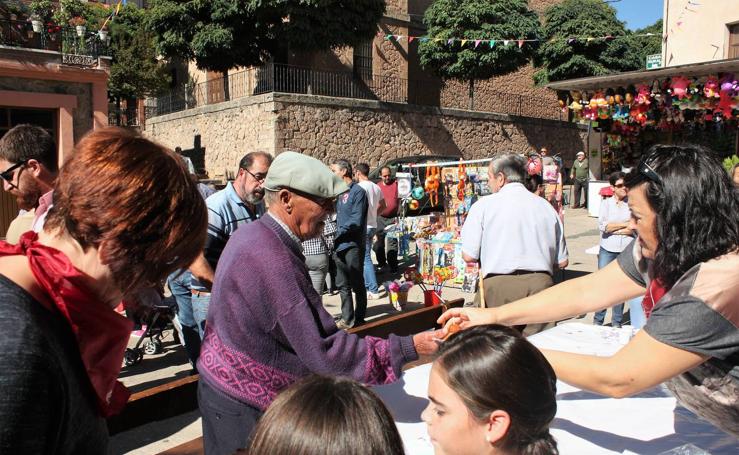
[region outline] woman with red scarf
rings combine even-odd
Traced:
[[[125,130],[110,128],[90,133],[80,141],[62,169],[54,189],[53,201],[42,232],[23,234],[17,246],[0,242],[0,435],[0,453],[29,454],[106,454],[108,438],[105,417],[120,411],[128,399],[129,393],[117,380],[132,323],[114,310],[124,296],[165,278],[174,269],[187,267],[204,247],[207,213],[203,200],[178,156],[163,147]]]
[[[592,274],[568,281],[522,300],[492,309],[453,309],[441,316],[440,322],[454,321],[464,328],[474,325],[492,323],[511,325],[556,321],[603,309],[641,295],[645,296],[642,303],[647,319],[646,325],[618,353],[608,358],[545,350],[545,355],[554,368],[558,378],[579,388],[614,397],[623,397],[649,389],[663,382],[683,405],[728,433],[739,438],[739,276],[739,195],[717,158],[707,149],[697,146],[654,146],[635,170],[626,176],[631,214],[629,226],[639,236],[612,263]]]

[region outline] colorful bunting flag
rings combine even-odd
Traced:
[[[518,47],[521,48],[522,48],[523,44],[524,44],[524,40],[518,40]]]
[[[489,42],[490,48],[493,48],[496,42],[496,40],[490,40]]]
[[[475,40],[475,44],[474,46],[476,49],[479,45],[481,41],[482,40],[477,39],[479,40]]]
[[[461,42],[461,46],[464,47],[468,40],[467,39],[463,39]]]

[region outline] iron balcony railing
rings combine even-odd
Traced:
[[[273,92],[371,100],[387,102],[491,112],[522,116],[555,119],[561,119],[562,114],[555,100],[551,100],[551,105],[543,105],[541,100],[521,95],[487,90],[475,100],[476,92],[472,94],[472,101],[467,94],[467,88],[445,91],[440,87],[433,87],[431,82],[417,81],[389,76],[370,76],[344,71],[327,71],[282,64],[268,64],[258,67],[254,67],[223,77],[185,87],[156,98],[147,100],[147,114],[161,115],[239,98]]]
[[[97,64],[97,57],[110,55],[106,32],[100,33],[83,28],[60,26],[50,23],[0,19],[0,46],[47,50],[62,53],[62,64],[85,65],[92,65]]]

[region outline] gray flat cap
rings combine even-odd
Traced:
[[[263,187],[269,191],[276,191],[282,188],[289,188],[322,198],[334,198],[343,193],[349,191],[349,187],[324,164],[316,159],[300,153],[286,151],[279,154],[274,160],[269,169]]]

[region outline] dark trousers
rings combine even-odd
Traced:
[[[373,246],[377,261],[379,266],[389,265],[392,270],[396,270],[398,266],[398,261],[397,257],[398,249],[398,240],[394,237],[387,238],[387,252],[385,248],[386,238],[385,227],[394,224],[395,218],[387,218],[380,216],[377,217],[378,225],[376,235],[376,241]]]
[[[580,202],[581,190],[584,192],[583,202],[582,206],[587,206],[587,202],[588,182],[587,180],[579,180],[575,179],[574,182],[574,206],[577,207],[581,206]]]
[[[202,420],[204,455],[232,455],[239,449],[243,449],[247,447],[255,427],[263,412],[253,407],[230,398],[210,386],[201,378],[198,385],[198,399]]]
[[[553,285],[553,280],[550,274],[541,272],[518,275],[499,275],[486,277],[483,281],[485,296],[485,303],[487,308],[498,307],[513,302],[537,293]],[[549,328],[554,327],[555,323],[537,323],[533,324],[515,326],[527,336],[540,332]],[[480,299],[479,290],[475,297],[475,306],[479,307]]]
[[[337,268],[336,283],[341,299],[342,319],[344,323],[351,327],[357,326],[363,324],[367,305],[367,297],[363,273],[365,252],[363,248],[354,246],[334,253],[334,258]],[[356,309],[354,306],[352,295],[352,290],[356,298]]]

